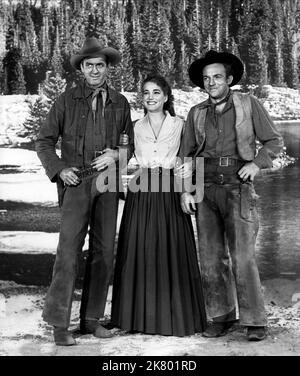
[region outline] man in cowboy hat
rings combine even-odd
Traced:
[[[248,340],[261,340],[265,338],[267,321],[258,270],[255,259],[255,242],[259,224],[256,207],[257,196],[252,183],[255,176],[263,168],[272,167],[272,160],[281,152],[283,145],[282,138],[275,129],[272,120],[264,108],[256,98],[250,95],[232,91],[230,87],[238,83],[243,75],[243,64],[239,58],[230,53],[211,50],[203,57],[193,62],[188,70],[191,82],[208,92],[209,98],[191,109],[188,115],[181,148],[181,157],[204,157],[204,197],[202,202],[196,204],[193,195],[187,192],[182,194],[181,201],[183,211],[190,214],[196,211],[200,259],[208,315],[212,320],[203,335],[207,337],[216,337],[224,335],[236,319],[236,302],[239,314],[239,323],[247,328]],[[263,146],[256,152],[256,138]]]
[[[64,92],[54,104],[41,128],[36,143],[36,150],[50,180],[57,183],[60,192],[61,220],[60,234],[52,281],[46,297],[43,313],[44,320],[54,327],[54,339],[57,345],[72,345],[76,342],[68,330],[77,269],[77,258],[83,247],[88,228],[89,226],[89,254],[86,261],[86,269],[83,284],[80,313],[80,330],[83,334],[92,333],[97,337],[103,338],[111,336],[111,332],[102,326],[98,320],[103,317],[109,283],[112,272],[118,203],[118,190],[99,193],[96,188],[95,178],[80,180],[76,173],[80,169],[92,165],[95,170],[100,171],[116,163],[119,158],[118,146],[121,133],[126,133],[129,137],[128,156],[132,150],[133,136],[129,105],[125,97],[108,86],[106,82],[109,66],[118,64],[121,59],[119,52],[112,48],[102,46],[96,38],[87,38],[84,43],[82,49],[70,59],[71,65],[82,72],[84,79],[82,83]],[[61,158],[55,153],[55,145],[61,136]]]

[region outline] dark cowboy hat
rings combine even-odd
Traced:
[[[232,86],[238,83],[242,77],[244,69],[242,61],[236,56],[228,52],[218,52],[211,50],[206,53],[204,57],[196,60],[191,64],[188,71],[190,79],[194,84],[204,89],[203,78],[203,68],[208,65],[216,63],[227,64],[231,65],[232,71],[233,80],[230,86]]]
[[[121,59],[121,56],[118,51],[113,48],[109,47],[105,47],[99,43],[99,42],[95,37],[91,37],[86,39],[81,49],[78,53],[71,56],[70,61],[71,65],[76,69],[80,70],[80,65],[81,61],[85,58],[94,58],[103,55],[107,56],[107,62],[111,65],[115,65],[119,63]]]

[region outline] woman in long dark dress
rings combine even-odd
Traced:
[[[178,192],[174,192],[174,169],[184,123],[182,119],[175,116],[172,103],[173,98],[170,87],[163,77],[155,75],[147,77],[143,84],[143,102],[146,113],[145,117],[137,121],[134,128],[135,156],[141,168],[141,174],[137,180],[133,179],[129,187],[120,228],[114,278],[111,323],[127,331],[135,331],[151,334],[185,336],[204,331],[206,324],[205,309],[200,274],[197,259],[193,229],[190,216],[183,213],[180,206],[180,197]],[[133,180],[143,186],[140,191],[133,187]],[[168,181],[170,189],[165,189],[164,182]]]

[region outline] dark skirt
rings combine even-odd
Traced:
[[[180,206],[180,195],[174,191],[174,180],[171,175],[170,192],[138,192],[134,193],[129,190],[126,199],[120,229],[114,277],[111,320],[112,324],[127,331],[136,331],[151,334],[182,336],[192,335],[205,329],[206,321],[205,308],[192,224],[190,216],[183,213]]]

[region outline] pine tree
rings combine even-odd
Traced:
[[[41,13],[42,21],[40,33],[41,56],[41,58],[45,60],[50,58],[51,52],[51,37],[49,32],[50,24],[49,26],[50,20],[50,14],[51,14],[49,6],[49,0],[41,0]]]
[[[50,108],[48,103],[41,95],[33,102],[29,102],[29,114],[24,123],[23,124],[23,128],[19,135],[20,137],[24,137],[30,141],[25,142],[28,149],[35,149],[35,141],[37,137],[40,128],[42,124],[45,120]]]
[[[7,7],[3,2],[2,0],[0,2],[0,94],[4,92],[5,86],[4,71],[3,60],[6,53],[6,30],[8,27],[8,22]]]
[[[17,43],[14,44],[21,49],[22,61],[25,83],[26,81],[26,91],[30,93],[36,92],[38,88],[38,84],[40,79],[38,69],[40,62],[40,52],[38,48],[37,38],[34,25],[31,16],[31,11],[29,2],[27,0],[23,0],[22,2],[18,3],[15,11],[16,31],[15,35],[17,39]]]
[[[24,78],[23,69],[21,61],[22,58],[21,51],[19,48],[14,47],[8,51],[3,61],[4,69],[4,73],[6,78],[5,89],[4,93],[7,95],[14,94],[25,94],[26,92],[25,82]]]
[[[110,74],[109,74],[111,85],[119,91],[131,91],[134,85],[134,81],[132,63],[129,47],[126,38],[127,26],[125,19],[125,12],[116,8],[114,11],[115,13],[111,20],[114,33],[114,39],[112,42],[114,46],[119,52],[121,55],[121,62],[116,66],[110,68]]]
[[[175,70],[176,84],[180,87],[189,83],[187,72],[187,68],[189,64],[189,58],[187,49],[186,38],[186,32],[187,28],[185,14],[186,6],[186,2],[182,2],[181,0],[175,0],[172,6],[170,24],[172,39],[173,44],[175,52]]]
[[[5,43],[6,50],[9,50],[13,48],[18,44],[16,43],[15,42],[15,38],[16,30],[15,21],[12,13],[8,14],[6,33],[6,45]]]
[[[51,60],[52,66],[49,66],[49,69],[60,70],[59,64],[60,60],[62,64],[62,73],[68,84],[70,86],[79,81],[80,75],[77,70],[74,70],[70,63],[70,56],[74,53],[78,52],[82,45],[84,37],[82,35],[82,31],[84,34],[84,26],[80,17],[81,27],[77,28],[78,21],[73,13],[74,5],[72,1],[66,1],[60,2],[59,7],[57,8],[55,24],[54,25],[56,29],[53,38],[54,42],[52,59]],[[79,34],[76,32],[80,30]],[[71,36],[72,32],[75,34]]]
[[[260,86],[266,85],[268,82],[268,67],[267,58],[263,48],[262,36],[259,33],[257,37],[258,55],[258,71],[257,84]]]
[[[271,26],[271,37],[269,45],[269,67],[271,84],[278,86],[284,86],[283,56],[282,46],[283,38],[283,32],[282,27],[283,15],[282,8],[281,4],[279,0],[270,1],[271,11],[272,9]]]
[[[159,7],[157,15],[158,19],[159,26],[158,33],[159,37],[158,42],[158,72],[167,79],[172,86],[175,79],[175,52],[171,38],[170,28],[167,17],[167,12],[161,7]]]
[[[244,5],[243,0],[231,0],[230,5],[228,19],[228,30],[229,38],[233,38],[237,44],[239,44],[239,40],[241,27],[241,18],[243,14],[244,10]]]
[[[127,40],[129,40],[129,45],[131,57],[132,58],[133,74],[135,82],[134,88],[137,90],[139,89],[140,79],[141,79],[142,63],[142,38],[141,23],[138,15],[138,11],[136,6],[134,2],[132,2],[132,23],[127,17],[127,23],[132,25],[132,34],[129,33],[129,28],[126,30],[128,31],[127,36]]]
[[[299,73],[298,60],[298,56],[296,48],[296,44],[294,43],[292,51],[292,72],[291,87],[295,89],[299,89],[300,84]]]
[[[6,8],[1,0],[0,3],[0,62],[4,58],[6,46],[6,29],[8,26],[8,17],[6,13]]]
[[[258,34],[250,49],[249,50],[249,58],[250,60],[249,67],[251,71],[251,76],[246,78],[246,83],[252,86],[252,85],[260,87],[268,83],[268,67],[266,55],[265,55],[262,43],[262,38],[260,34]],[[257,94],[259,95],[260,91],[258,90]]]
[[[221,8],[218,0],[214,1],[210,1],[210,9],[211,17],[210,15],[211,23],[212,39],[213,49],[217,50],[218,51],[220,50],[221,40]]]
[[[283,35],[284,39],[283,46],[283,58],[285,63],[284,68],[284,79],[288,86],[294,88],[299,88],[299,78],[298,61],[297,46],[299,29],[300,19],[300,3],[296,0],[287,0],[282,4],[283,8],[283,19],[284,31]]]
[[[34,25],[31,17],[31,13],[29,4],[27,0],[23,0],[22,4],[18,2],[15,14],[15,18],[17,26],[18,34],[18,46],[22,51],[22,60],[23,64],[29,67],[36,67],[39,63],[40,53],[38,49],[37,41],[37,37],[35,31]]]
[[[109,41],[113,40],[114,31],[111,27],[111,2],[107,0],[95,0],[93,4],[92,12],[87,17],[85,23],[85,35],[91,37],[95,37],[105,45]]]
[[[72,52],[72,47],[69,42],[70,40],[70,17],[71,9],[69,4],[68,1],[64,1],[62,2],[61,2],[57,11],[57,22],[60,28],[59,30],[60,34],[61,47],[62,51],[62,55],[67,58]]]
[[[202,40],[202,52],[204,53],[211,49],[215,49],[214,42],[212,36],[213,29],[212,27],[214,16],[214,14],[212,14],[212,2],[211,0],[207,1],[203,0],[201,3],[201,7],[202,11],[200,16],[200,20]]]
[[[140,70],[143,76],[146,76],[151,73],[158,72],[159,53],[158,49],[159,41],[159,33],[158,10],[158,6],[156,2],[151,3],[146,1],[143,7],[143,12],[140,17],[141,23],[142,38],[141,43],[141,63]]]
[[[187,8],[185,14],[186,14],[187,32],[186,41],[189,52],[189,54],[193,60],[201,55],[202,47],[202,30],[200,20],[201,18],[199,0],[189,0],[187,3]]]
[[[57,26],[56,31],[56,36],[55,43],[51,60],[51,69],[54,73],[58,73],[61,76],[63,76],[63,71],[64,73],[63,66],[63,59],[61,53],[60,45],[59,42],[60,42],[59,37],[59,31]]]
[[[68,42],[68,43],[70,47],[70,52],[73,53],[78,51],[81,47],[84,41],[85,37],[85,32],[84,19],[83,10],[81,6],[81,2],[77,0],[74,0],[74,7],[73,9],[71,8],[69,19],[70,19],[70,38]]]
[[[129,0],[57,0],[0,0],[0,73],[2,60],[8,51],[14,48],[20,48],[22,57],[21,62],[27,92],[36,93],[39,85],[44,79],[47,70],[56,71],[71,84],[79,80],[79,73],[70,66],[70,56],[81,48],[84,38],[88,36],[95,36],[105,44],[120,49],[123,56],[121,65],[115,68],[114,81],[117,86],[124,89],[134,77],[134,88],[137,88],[142,77],[153,71],[160,72],[172,81],[175,76],[175,85],[181,87],[188,83],[187,69],[191,62],[209,49],[223,50],[227,49],[240,55],[245,64],[246,82],[265,81],[266,71],[259,75],[260,64],[265,58],[268,66],[268,80],[275,85],[287,85],[295,88],[299,87],[299,47],[300,0]],[[0,78],[0,90],[5,92],[9,91],[7,72],[2,64],[4,79]],[[118,18],[121,20],[122,30],[117,24]],[[260,34],[262,41],[257,41]]]
[[[46,98],[47,103],[48,102],[49,106],[53,104],[53,103],[64,90],[65,90],[66,86],[66,80],[61,78],[61,76],[57,73],[56,73],[49,71],[47,74],[46,78],[41,87],[41,92]]]
[[[272,83],[278,86],[285,86],[284,77],[284,68],[282,52],[280,33],[276,33],[274,38],[275,40],[275,44],[274,42],[275,47],[274,74]]]
[[[220,31],[219,42],[220,50],[225,51],[223,50],[228,50],[229,46],[230,35],[229,34],[229,20],[231,5],[232,0],[225,0],[218,3],[221,9],[220,26]]]
[[[254,0],[245,0],[244,4],[243,13],[241,20],[241,34],[239,40],[241,57],[245,64],[246,72],[246,83],[253,84],[258,84],[258,82],[254,82],[258,77],[259,73],[258,73],[261,68],[258,55],[263,53],[268,60],[268,44],[271,37],[270,32],[270,16],[271,18],[270,8],[267,0],[262,0],[258,2]],[[258,51],[259,43],[261,43],[261,52]],[[258,41],[258,35],[261,35],[261,42]]]

